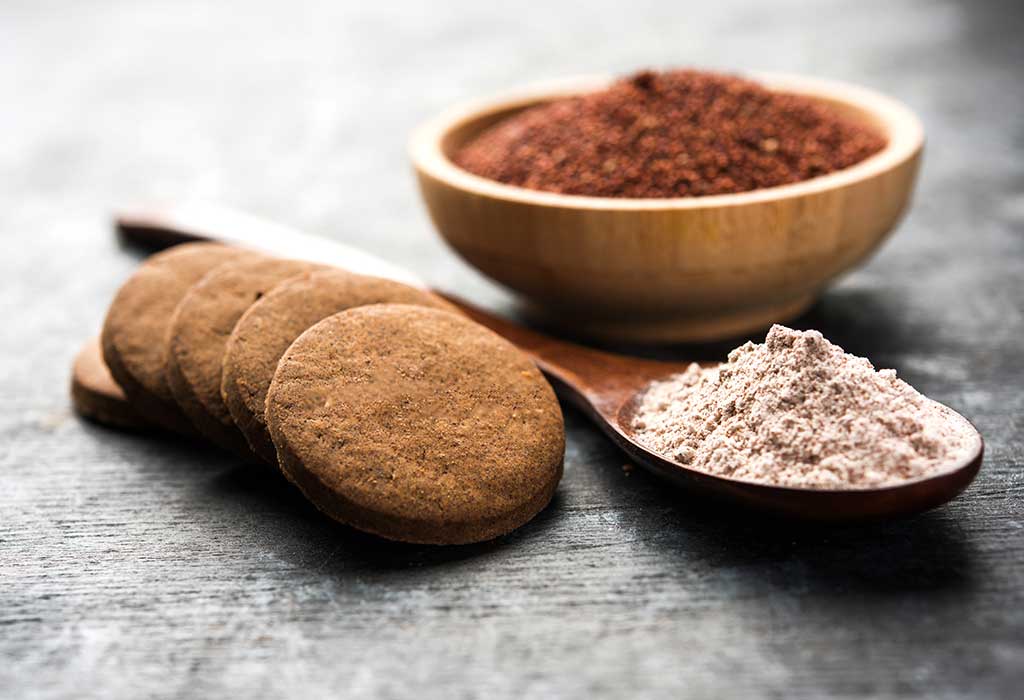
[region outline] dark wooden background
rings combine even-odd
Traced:
[[[8,0],[0,6],[0,319],[0,434],[0,698],[103,697],[715,697],[1019,697],[1024,678],[1024,354],[1024,54],[1020,5],[1015,2],[652,2],[520,3],[145,2]],[[862,83],[906,100],[923,117],[929,141],[916,204],[903,226],[872,262],[830,291],[800,325],[815,328],[973,419],[989,443],[977,483],[954,503],[917,518],[867,528],[778,525],[702,503],[642,473],[623,474],[623,457],[577,414],[569,410],[566,473],[554,504],[526,528],[491,544],[460,548],[400,547],[362,536],[322,519],[285,484],[211,451],[100,429],[74,418],[66,400],[69,363],[79,343],[97,329],[112,293],[138,260],[109,234],[108,211],[118,203],[157,198],[222,201],[357,245],[409,266],[437,285],[502,310],[509,298],[462,264],[436,238],[417,198],[404,149],[410,128],[455,101],[550,77],[675,64],[801,72]],[[676,348],[673,357],[710,350]]]

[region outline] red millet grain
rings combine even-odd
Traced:
[[[730,76],[691,70],[679,70],[661,73],[642,72],[598,92],[538,105],[506,118],[460,149],[453,158],[457,165],[477,175],[511,185],[557,193],[607,197],[648,198],[686,197],[742,192],[797,182],[849,167],[884,148],[886,141],[881,135],[845,119],[827,107],[803,96],[772,92],[754,82]]]

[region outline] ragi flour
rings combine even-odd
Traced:
[[[976,444],[976,432],[953,411],[923,396],[889,370],[876,371],[868,360],[850,355],[815,331],[800,332],[775,324],[762,345],[748,343],[730,352],[727,363],[706,370],[694,364],[681,374],[651,385],[641,400],[633,426],[638,442],[688,467],[713,474],[794,487],[835,488],[871,488],[931,475],[967,455]]]

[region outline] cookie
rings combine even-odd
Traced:
[[[350,308],[377,303],[402,303],[454,310],[454,307],[435,295],[394,281],[332,269],[304,274],[280,284],[248,309],[234,328],[224,356],[221,393],[234,421],[258,456],[270,463],[276,463],[276,452],[267,429],[264,415],[266,395],[281,356],[301,333],[322,319]]]
[[[101,336],[103,358],[113,377],[135,409],[152,422],[184,434],[194,435],[195,431],[174,400],[168,385],[166,363],[170,323],[175,309],[190,287],[218,265],[256,254],[220,244],[200,242],[182,244],[148,258],[117,292],[106,316]]]
[[[234,424],[220,393],[222,364],[227,342],[237,321],[250,306],[279,283],[298,274],[323,267],[310,262],[262,257],[226,265],[212,272],[191,288],[178,305],[171,322],[168,361],[168,382],[174,399],[201,434],[220,446],[247,457],[252,455],[245,438]]]
[[[549,503],[561,476],[565,441],[562,413],[551,388],[528,357],[504,339],[462,316],[442,310],[406,305],[384,304],[354,308],[324,319],[304,332],[282,356],[267,396],[266,419],[283,471],[322,512],[344,523],[386,538],[414,543],[449,544],[477,542],[494,538],[526,523]]]
[[[138,430],[150,427],[150,423],[137,412],[128,401],[120,386],[115,382],[103,360],[99,338],[93,338],[82,347],[75,358],[72,369],[71,390],[72,406],[76,413],[95,422],[111,427]]]

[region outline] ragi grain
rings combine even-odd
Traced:
[[[678,70],[661,73],[644,72],[613,84],[608,89],[576,97],[555,100],[512,115],[479,135],[454,155],[455,164],[479,176],[520,187],[565,194],[633,198],[669,198],[735,193],[799,182],[852,166],[884,148],[885,137],[842,117],[836,111],[808,97],[771,91],[755,82],[731,76],[691,70]]]

